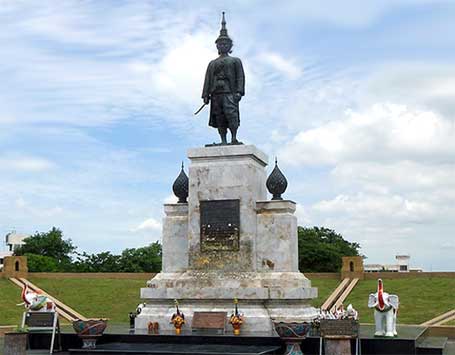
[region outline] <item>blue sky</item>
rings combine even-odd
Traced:
[[[163,202],[173,201],[171,187],[188,149],[218,140],[216,131],[207,127],[207,110],[194,118],[191,113],[199,107],[204,72],[208,62],[216,56],[214,41],[218,35],[221,10],[227,12],[227,27],[234,42],[234,54],[242,59],[246,72],[246,95],[241,103],[240,139],[267,152],[270,158],[276,155],[290,183],[285,197],[297,201],[299,225],[332,227],[349,240],[359,242],[370,263],[393,263],[395,253],[410,253],[412,264],[430,270],[454,270],[455,190],[455,68],[455,4],[450,1],[399,0],[393,1],[281,1],[63,1],[5,1],[0,1],[1,34],[0,85],[0,233],[45,231],[56,225],[82,250],[92,252],[138,247],[160,239]]]

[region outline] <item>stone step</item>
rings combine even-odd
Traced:
[[[448,339],[447,337],[428,336],[417,340],[416,345],[416,354],[440,354],[442,355]]]
[[[186,355],[192,354],[209,355],[249,355],[272,354],[277,354],[281,347],[267,345],[263,346],[259,345],[238,345],[216,344],[186,344],[156,343],[150,344],[144,343],[110,343],[100,345],[95,349],[69,349],[69,354],[157,354],[163,354]]]
[[[448,340],[445,347],[444,346],[443,355],[455,355],[455,339],[451,340]]]

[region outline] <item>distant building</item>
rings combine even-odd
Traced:
[[[380,272],[384,271],[389,272],[423,272],[422,268],[418,267],[409,267],[410,255],[396,255],[396,264],[364,264],[364,272]]]
[[[20,246],[24,244],[24,239],[30,236],[18,234],[14,231],[13,231],[5,235],[5,244],[8,250],[4,251],[0,251],[0,270],[2,270],[3,269],[4,257],[13,255],[15,249]]]
[[[398,264],[399,270],[397,271],[402,272],[408,272],[409,270],[409,264],[410,256],[408,255],[397,255],[396,258]]]
[[[7,246],[9,251],[13,252],[15,248],[19,247],[25,244],[24,239],[28,237],[29,237],[29,235],[25,235],[19,234],[14,231],[13,231],[9,233],[8,233],[5,238],[5,243]]]

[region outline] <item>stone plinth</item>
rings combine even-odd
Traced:
[[[241,312],[245,313],[246,321],[242,328],[249,331],[271,331],[273,327],[272,320],[301,321],[311,321],[316,315],[316,310],[308,302],[317,296],[317,289],[311,287],[311,282],[298,270],[297,221],[294,215],[296,204],[291,201],[266,201],[266,168],[268,157],[254,146],[237,145],[190,149],[188,155],[191,161],[189,168],[189,191],[188,204],[165,204],[165,216],[163,226],[163,271],[147,282],[147,287],[141,289],[141,298],[147,303],[136,320],[135,328],[147,328],[148,321],[158,322],[161,329],[171,329],[170,319],[174,311],[173,299],[179,299],[179,308],[185,313],[186,327],[191,327],[192,316],[195,311],[223,311],[230,315],[233,309],[233,298],[239,299]],[[234,201],[239,220],[233,235],[228,232],[227,237],[239,237],[236,247],[207,249],[201,238],[201,202],[206,206],[223,206],[222,201]],[[225,223],[225,209],[220,207],[218,217]],[[219,238],[210,233],[209,238]]]
[[[172,300],[176,299],[232,299],[236,298],[248,300],[308,300],[317,297],[317,288],[312,288],[310,282],[301,272],[246,272],[226,273],[217,271],[205,272],[190,270],[184,273],[160,273],[147,283],[148,287],[141,289],[141,298],[148,299],[155,299],[159,298]]]
[[[188,203],[181,203],[179,204],[165,204],[164,207],[165,217],[163,220],[162,243],[162,272],[166,273],[181,272],[186,271],[188,267],[188,214]]]
[[[257,231],[256,210],[256,201],[266,199],[266,173],[265,168],[268,158],[254,146],[238,145],[236,146],[223,146],[189,149],[188,156],[191,161],[189,168],[189,195],[188,199],[189,211],[188,243],[190,268],[195,269],[209,270],[216,269],[224,271],[256,271],[255,244]],[[234,252],[224,251],[205,253],[201,253],[200,236],[200,200],[222,200],[224,199],[240,199],[240,250]]]
[[[296,208],[296,204],[292,201],[278,200],[276,201],[259,201],[256,203],[257,219],[257,233],[258,237],[256,241],[257,247],[257,269],[261,271],[286,272],[298,272],[298,253],[297,230],[297,219],[294,215]]]

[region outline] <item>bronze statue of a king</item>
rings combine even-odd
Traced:
[[[243,144],[237,140],[237,131],[240,124],[239,109],[239,102],[244,94],[245,78],[241,60],[240,59],[229,55],[232,51],[233,41],[229,36],[226,27],[225,17],[223,12],[222,17],[221,28],[219,37],[215,41],[218,51],[219,57],[211,61],[207,68],[202,95],[204,104],[211,102],[210,111],[209,126],[217,128],[221,138],[221,145],[227,145],[227,130],[229,129],[232,135],[231,144]]]

